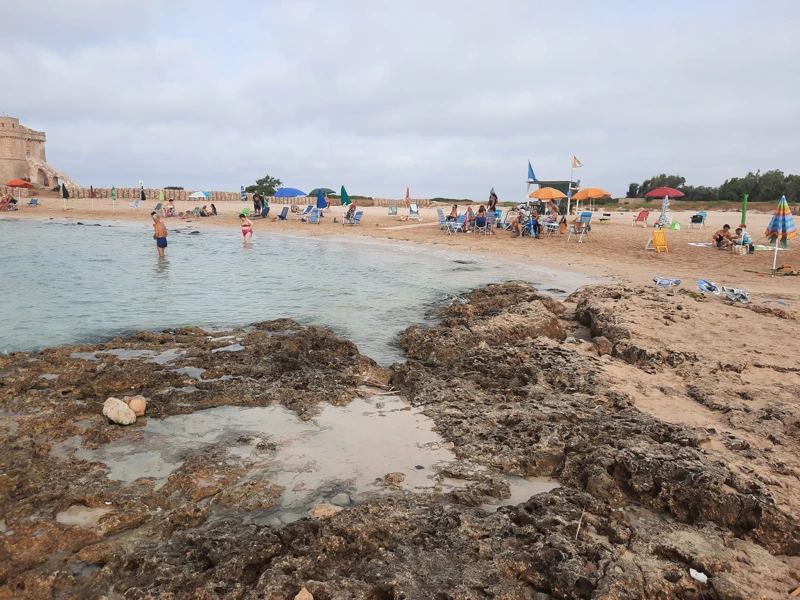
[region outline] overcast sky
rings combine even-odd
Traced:
[[[315,0],[246,1],[235,0],[3,0],[4,29],[0,37],[0,111],[48,134],[48,162],[86,186],[180,185],[190,189],[237,189],[268,173],[300,189],[347,186],[348,193],[400,198],[410,185],[412,196],[484,198],[493,185],[503,201],[523,197],[528,159],[540,179],[567,179],[573,154],[586,165],[575,174],[584,183],[624,195],[628,184],[662,172],[681,174],[693,185],[715,185],[751,170],[777,168],[800,174],[800,0],[573,0],[566,2],[531,0]]]

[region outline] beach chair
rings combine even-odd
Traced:
[[[27,205],[28,206],[33,206],[37,207],[40,206],[39,202],[37,198],[32,198]]]
[[[200,217],[201,215],[201,207],[199,206],[197,206],[193,209],[192,213],[194,217]]]
[[[319,224],[321,218],[322,212],[320,209],[311,207],[312,209],[309,214],[307,221],[309,223],[315,224]]]
[[[578,238],[578,243],[582,243],[582,238],[590,233],[591,227],[592,212],[582,212],[579,218],[579,222],[570,226],[567,242],[570,240],[572,235],[575,234]]]
[[[446,230],[447,228],[447,221],[444,214],[443,209],[439,208],[436,208],[439,220],[440,226],[440,230]]]
[[[460,232],[464,232],[464,227],[466,220],[466,214],[460,215],[456,221],[447,221],[447,230],[449,235]]]
[[[355,226],[359,225],[361,220],[363,216],[363,211],[356,211],[352,219],[348,219],[344,218],[342,224],[347,225]]]
[[[19,210],[18,201],[17,199],[12,199],[6,208],[7,211],[14,211]]]
[[[708,214],[704,211],[702,211],[697,213],[690,218],[689,228],[691,229],[697,226],[701,229],[703,229]]]
[[[487,214],[487,218],[486,227],[484,231],[484,235],[494,235],[493,230],[496,225],[499,221],[498,213],[490,211],[485,214]]]
[[[667,243],[665,230],[661,229],[654,229],[653,231],[652,238],[648,242],[644,250],[655,249],[657,253],[665,252],[669,252]]]
[[[389,206],[389,209],[388,216],[391,217],[397,218],[399,216],[398,213],[398,207],[396,206]]]
[[[137,199],[134,202],[129,205],[129,210],[135,210],[140,209],[142,208],[142,204],[141,200]]]
[[[602,213],[602,217],[598,221],[602,224],[606,224],[610,223],[612,215],[611,213]]]
[[[488,216],[486,217],[476,217],[474,222],[474,226],[473,233],[477,234],[478,233],[482,233],[486,236],[488,224]]]
[[[496,222],[502,222],[502,209],[497,209],[493,212],[495,213],[495,218]]]
[[[243,214],[247,217],[249,217],[251,210],[251,208],[250,207],[246,207],[241,210],[241,214]],[[197,207],[195,210],[199,210]]]
[[[283,221],[287,220],[287,219],[289,208],[288,206],[284,206],[284,207],[281,212],[278,216],[278,220],[279,219]]]
[[[160,214],[162,211],[163,205],[160,201],[159,203],[157,203],[153,210],[154,211],[158,214]]]
[[[421,221],[419,205],[415,203],[411,203],[409,206],[409,211],[408,220],[414,218],[419,221]]]
[[[633,218],[632,222],[632,226],[638,223],[642,223],[646,229],[647,225],[648,227],[647,221],[650,214],[648,210],[641,210],[637,216]]]
[[[312,205],[308,205],[303,212],[298,213],[294,213],[296,219],[301,219],[307,216],[311,213],[314,208]]]

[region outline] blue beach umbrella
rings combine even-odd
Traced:
[[[241,200],[242,202],[246,202],[248,201],[248,197],[244,186],[241,186]]]
[[[325,198],[324,191],[321,189],[318,190],[317,199],[317,208],[322,209],[323,209],[327,208],[328,204]]]
[[[275,194],[275,198],[290,198],[295,197],[306,196],[306,193],[296,188],[292,188],[286,187],[278,190]]]

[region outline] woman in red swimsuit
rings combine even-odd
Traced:
[[[253,224],[247,217],[243,212],[239,217],[241,221],[242,234],[244,238],[244,242],[245,244],[249,243],[253,233]]]

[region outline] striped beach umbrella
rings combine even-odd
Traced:
[[[244,186],[240,186],[241,190],[240,192],[241,200],[242,202],[246,202],[248,201],[248,197]]]
[[[776,268],[777,256],[779,245],[784,249],[788,248],[788,240],[797,236],[797,231],[792,214],[784,195],[780,201],[776,210],[765,232],[765,236],[770,238],[770,243],[775,243],[775,250],[773,264],[773,277]]]

